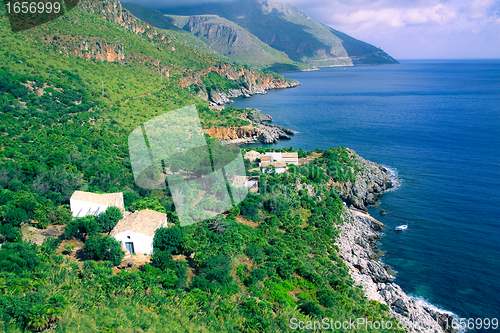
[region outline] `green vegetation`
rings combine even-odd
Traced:
[[[345,148],[330,149],[308,167],[277,175],[263,175],[260,180],[260,194],[251,194],[235,209],[218,219],[182,228],[175,226],[157,229],[154,239],[154,252],[150,262],[141,269],[113,273],[110,268],[120,263],[123,253],[118,242],[108,236],[102,236],[97,222],[100,218],[88,217],[74,220],[67,225],[68,230],[78,225],[76,236],[86,240],[83,250],[88,257],[98,261],[85,261],[81,267],[67,257],[54,252],[58,242],[50,239],[41,247],[20,242],[4,244],[0,252],[0,261],[5,269],[0,272],[0,304],[6,304],[2,308],[0,328],[10,331],[51,327],[56,331],[71,331],[77,327],[94,330],[121,330],[125,329],[160,330],[168,323],[171,331],[180,331],[184,324],[194,330],[232,332],[288,332],[290,319],[308,320],[325,317],[347,320],[362,317],[372,320],[389,320],[387,307],[367,300],[360,288],[354,287],[346,266],[336,253],[334,243],[343,206],[333,187],[329,188],[326,184],[329,179],[326,161],[333,159],[345,168],[351,168],[352,160],[344,154]],[[60,300],[56,318],[46,315],[56,295]],[[237,222],[240,213],[246,218],[257,222],[255,228]],[[311,184],[316,192],[312,196],[302,189],[300,184]],[[26,280],[42,282],[29,287],[19,288]],[[168,215],[175,222],[175,213],[169,206]],[[113,321],[117,314],[126,317],[125,321]],[[213,229],[215,223],[223,224],[224,228]],[[193,260],[173,259],[179,255]],[[15,266],[3,265],[4,262],[16,262]],[[50,292],[54,287],[60,291],[55,295]],[[32,298],[26,298],[27,290],[31,290]],[[191,317],[189,323],[183,320]]]
[[[241,85],[234,82],[230,80],[220,76],[214,73],[209,73],[209,74],[203,77],[202,80],[207,88],[207,91],[217,90],[215,89],[221,88],[221,91],[225,92],[229,92],[229,89],[238,89]]]
[[[265,174],[259,180],[260,193],[249,195],[239,206],[212,220],[180,228],[170,192],[137,188],[132,175],[127,140],[129,133],[143,122],[172,109],[196,103],[205,127],[246,124],[240,118],[242,110],[227,108],[221,112],[211,109],[179,84],[188,67],[202,69],[222,61],[178,40],[171,40],[176,52],[160,52],[146,34],[138,35],[95,15],[76,9],[69,14],[51,23],[13,35],[4,16],[0,17],[0,43],[3,54],[0,58],[0,270],[0,331],[103,332],[286,332],[292,317],[304,320],[320,316],[345,320],[363,317],[372,320],[389,320],[387,307],[367,300],[360,288],[354,287],[347,268],[336,252],[335,239],[343,207],[335,188],[327,185],[330,180],[347,181],[357,172],[357,167],[344,148],[327,150],[310,165],[284,174]],[[167,213],[170,227],[158,229],[154,239],[154,252],[149,261],[125,271],[114,267],[122,262],[123,252],[119,244],[107,234],[123,216],[113,207],[100,215],[73,219],[68,208],[69,198],[75,189],[99,193],[123,191],[126,207],[131,210],[148,208]],[[124,44],[127,62],[122,64],[86,60],[64,52],[64,47],[51,43],[56,35],[63,45],[73,33],[75,39],[93,36]],[[43,229],[50,225],[65,225],[61,238],[46,238],[41,246],[22,241],[21,227],[29,225]],[[161,84],[161,75],[142,57],[153,56],[170,66],[171,76]],[[210,82],[221,89],[229,83],[210,75]],[[312,185],[314,196],[304,189],[303,184]],[[301,157],[311,156],[313,152],[297,151]]]
[[[124,256],[124,252],[122,249],[121,243],[110,236],[96,234],[90,236],[86,241],[83,249],[86,255],[90,258],[94,260],[101,261],[108,261],[115,265],[119,265],[122,261]]]

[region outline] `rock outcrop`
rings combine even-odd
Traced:
[[[211,66],[205,69],[196,72],[192,71],[186,71],[183,75],[179,82],[183,88],[188,88],[194,85],[202,88],[202,90],[206,90],[206,100],[210,101],[214,106],[232,103],[234,98],[243,97],[249,97],[258,94],[266,94],[268,90],[288,88],[292,88],[301,85],[299,82],[272,75],[268,75],[261,72],[254,71],[244,67],[235,67],[226,63],[222,63],[216,66]],[[218,89],[206,89],[203,82],[203,77],[213,72],[226,79],[236,82],[241,86],[237,89],[233,88],[229,89],[225,92]]]
[[[204,133],[209,135],[217,139],[225,141],[228,143],[236,143],[240,144],[245,143],[260,142],[266,144],[278,143],[280,139],[291,139],[290,135],[294,134],[293,130],[269,123],[272,119],[272,116],[262,114],[257,110],[253,109],[248,112],[245,119],[253,125],[240,127],[213,127],[209,129],[205,129]]]
[[[360,210],[367,211],[366,206],[375,204],[384,191],[392,187],[392,183],[387,175],[387,170],[379,164],[367,160],[359,156],[353,150],[347,149],[351,156],[362,169],[357,174],[354,182],[349,181],[344,184],[340,184],[340,196],[345,202]]]
[[[377,246],[376,242],[380,237],[383,225],[369,215],[356,210],[346,209],[343,215],[344,223],[340,228],[337,243],[339,250],[339,255],[344,261],[348,267],[355,284],[362,286],[367,298],[388,305],[390,313],[405,327],[406,332],[445,332],[450,333],[458,331],[451,329],[451,316],[447,313],[438,311],[427,307],[422,303],[407,295],[400,286],[393,282],[394,277],[390,268],[377,259],[379,255],[376,251]]]
[[[223,141],[242,139],[254,139],[259,133],[257,129],[252,126],[244,126],[242,127],[213,127],[209,129],[203,130],[204,133],[210,135],[210,136],[219,140],[225,140]]]

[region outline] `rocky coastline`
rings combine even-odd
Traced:
[[[293,130],[277,125],[271,124],[272,118],[270,115],[266,115],[255,109],[249,109],[249,110],[244,119],[251,123],[251,125],[247,126],[232,128],[218,127],[214,127],[204,130],[204,133],[219,140],[224,144],[243,144],[259,142],[265,144],[270,144],[277,143],[281,140],[289,140],[294,133]]]
[[[209,98],[208,99],[212,106],[223,105],[227,104],[232,103],[234,98],[242,97],[249,98],[253,95],[260,94],[267,94],[267,90],[291,88],[301,85],[298,81],[287,81],[278,79],[273,81],[258,85],[243,84],[243,86],[239,89],[229,89],[227,93],[223,92],[218,89],[214,90],[210,90],[208,94],[205,99]],[[206,97],[204,96],[200,96],[201,98]]]
[[[362,286],[367,298],[387,305],[392,316],[396,318],[405,328],[405,332],[437,332],[454,333],[458,331],[451,328],[451,314],[439,311],[407,295],[394,281],[395,277],[391,268],[384,264],[380,259],[384,254],[378,248],[377,244],[381,237],[381,233],[384,229],[384,225],[369,215],[366,206],[375,204],[377,200],[385,191],[393,186],[387,174],[387,170],[378,164],[364,159],[355,154],[356,161],[363,169],[357,174],[355,182],[348,182],[341,190],[341,197],[347,205],[343,214],[343,224],[339,229],[339,236],[336,243],[339,249],[339,255],[348,267],[352,278],[355,284]]]

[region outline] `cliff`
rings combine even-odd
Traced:
[[[271,67],[276,63],[287,64],[291,66],[299,66],[301,65],[291,60],[285,53],[272,48],[261,41],[255,36],[235,23],[216,15],[194,15],[192,16],[168,16],[173,24],[184,30],[189,32],[207,44],[211,49],[215,51],[220,55],[227,57],[238,63],[259,67]]]
[[[366,206],[374,205],[381,196],[385,190],[390,189],[393,185],[387,174],[387,170],[379,164],[369,161],[359,156],[352,149],[347,149],[350,155],[361,169],[357,174],[354,182],[349,181],[338,185],[340,189],[340,197],[347,203],[360,210],[367,211]]]
[[[271,116],[262,114],[257,110],[250,110],[247,114],[244,119],[250,122],[253,125],[240,127],[213,127],[204,130],[204,133],[209,135],[214,138],[224,141],[227,143],[236,143],[238,144],[260,142],[266,144],[278,143],[282,139],[289,140],[291,135],[295,134],[293,130],[269,123],[272,120]]]
[[[274,75],[266,75],[261,72],[257,72],[244,67],[237,67],[222,63],[215,66],[211,66],[205,69],[198,71],[189,71],[185,72],[180,80],[180,85],[184,88],[190,88],[190,86],[195,86],[202,87],[203,91],[198,93],[199,97],[209,101],[214,105],[223,105],[233,102],[232,98],[243,97],[249,97],[256,94],[265,94],[267,90],[286,88],[292,88],[301,84],[293,80],[288,80],[280,76]],[[207,88],[202,79],[211,73],[214,73],[231,82],[238,82],[240,88],[228,88],[226,92],[220,89]]]

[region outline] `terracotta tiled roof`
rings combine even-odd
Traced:
[[[75,191],[69,200],[77,200],[95,203],[111,206],[114,206],[116,203],[121,204],[123,201],[123,193],[96,194],[94,193],[79,191]]]
[[[273,159],[273,157],[271,156],[261,156],[260,159],[262,162],[265,161],[272,161]]]
[[[298,158],[298,153],[296,152],[294,153],[282,153],[282,158]]]
[[[166,214],[147,209],[146,209],[131,214],[118,222],[114,229],[110,233],[111,237],[117,235],[125,231],[132,231],[143,234],[150,237],[154,237],[155,232],[159,227],[166,226]]]

